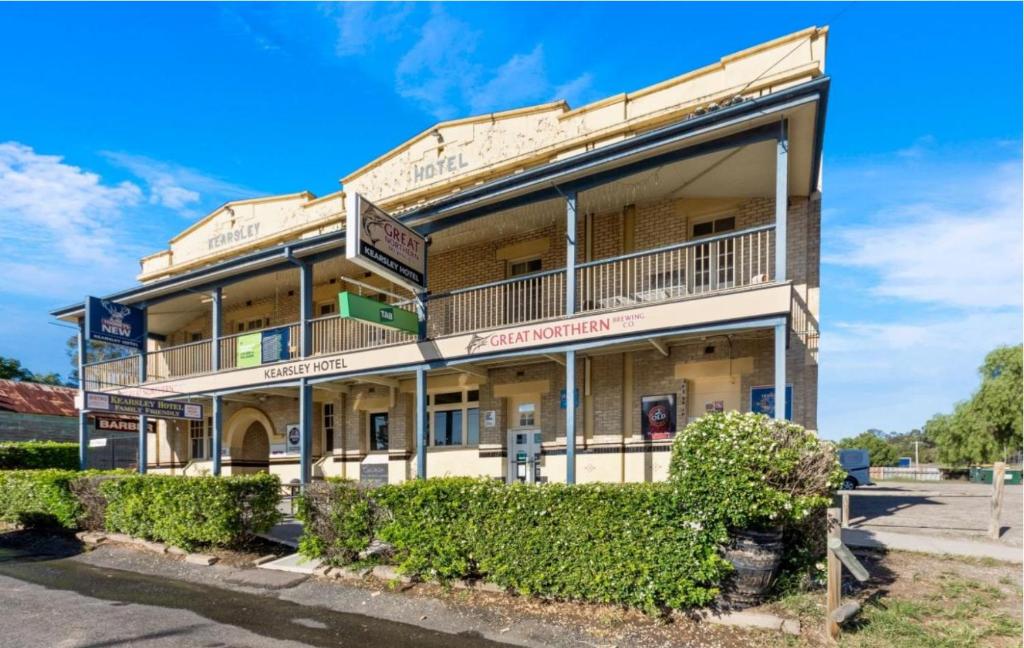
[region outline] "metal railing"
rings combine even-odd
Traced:
[[[565,269],[560,269],[525,275],[511,279],[452,291],[431,297],[428,306],[428,334],[433,337],[519,324],[559,317],[565,313]]]
[[[102,390],[135,385],[139,384],[139,355],[133,355],[125,357],[86,364],[83,368],[83,386],[85,390]]]
[[[770,282],[774,277],[774,229],[772,225],[631,254],[610,259],[585,263],[577,266],[577,307],[580,312],[591,312],[681,299],[746,286]]]
[[[312,354],[317,355],[372,348],[413,341],[418,337],[416,335],[393,329],[386,329],[368,324],[357,320],[341,318],[336,314],[310,320],[310,333],[312,337]],[[409,302],[398,302],[390,305],[414,312],[415,306]]]
[[[149,352],[147,356],[147,381],[164,380],[206,373],[212,371],[211,350],[211,340],[203,340],[165,348]]]
[[[578,313],[591,313],[689,298],[773,281],[774,277],[775,226],[769,225],[577,265],[576,272],[576,304]],[[429,296],[428,310],[428,337],[437,337],[559,318],[565,315],[566,272],[564,267]],[[413,341],[417,335],[331,315],[309,320],[312,354],[319,355],[379,347]],[[204,340],[150,352],[147,357],[147,380],[164,380],[212,372],[211,341]],[[107,388],[138,384],[138,356],[86,365],[85,378],[87,388]],[[287,327],[289,331],[289,358],[300,356],[300,323],[293,323],[224,336],[218,341],[222,369],[237,368],[238,339],[242,336]],[[390,305],[412,311],[415,305],[407,299]]]

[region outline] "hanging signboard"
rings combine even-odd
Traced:
[[[413,292],[422,292],[426,290],[426,239],[368,201],[361,195],[355,192],[346,195],[346,258],[374,273],[406,287]]]
[[[142,309],[94,297],[87,297],[86,302],[85,331],[87,340],[121,345],[138,350],[143,349],[145,344],[145,314]]]
[[[774,418],[775,414],[775,393],[774,386],[758,386],[751,388],[751,411],[754,413],[760,413],[768,416]],[[785,419],[792,420],[792,385],[787,385],[785,391]]]
[[[348,292],[341,292],[339,296],[339,313],[342,318],[359,320],[380,327],[397,329],[413,334],[418,333],[418,319],[416,314],[410,311],[383,303],[379,301]]]
[[[96,430],[99,431],[130,432],[138,433],[138,418],[126,418],[107,416],[95,416]],[[147,433],[156,433],[156,422],[147,420]]]
[[[85,409],[92,412],[107,412],[120,414],[143,415],[161,418],[196,420],[203,420],[203,407],[199,404],[147,398],[85,391]]]

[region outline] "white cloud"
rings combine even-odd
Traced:
[[[889,206],[869,225],[836,228],[834,248],[823,259],[825,263],[870,272],[875,279],[869,289],[875,296],[961,308],[999,308],[1021,306],[1022,230],[1020,168],[1018,164],[1008,163],[991,170],[989,178],[960,181],[960,192],[972,198],[969,205],[960,206],[928,201]]]
[[[987,352],[999,344],[1019,344],[1022,330],[1022,214],[1021,163],[1018,157],[991,159],[997,148],[987,144],[950,149],[929,138],[921,138],[911,148],[852,164],[835,165],[825,196],[832,206],[823,228],[823,328],[820,357],[819,429],[829,438],[848,436],[872,427],[902,431],[923,425],[933,414],[950,410],[956,402],[969,396],[978,383],[976,370]]]
[[[587,72],[557,87],[554,91],[551,100],[557,100],[562,99],[566,101],[574,108],[584,104],[590,100],[593,89],[593,75]]]
[[[327,5],[327,12],[334,17],[338,31],[338,36],[335,51],[338,56],[350,56],[364,54],[379,40],[391,41],[399,35],[401,28],[415,7],[410,3],[387,3],[350,2]]]
[[[0,246],[4,251],[4,271],[0,272],[6,279],[13,276],[11,264],[31,253],[33,264],[51,264],[55,261],[91,262],[109,267],[112,253],[118,253],[115,231],[125,209],[137,205],[142,197],[142,191],[134,183],[104,184],[98,175],[65,163],[60,156],[39,154],[30,147],[17,142],[0,143]],[[19,288],[8,280],[0,290],[8,291]]]
[[[536,100],[549,84],[545,70],[543,46],[539,44],[528,54],[515,54],[497,69],[488,81],[472,89],[469,98],[469,105],[472,113],[477,114],[519,107]]]
[[[450,17],[438,8],[434,8],[430,17],[421,27],[418,40],[401,58],[396,69],[396,85],[400,95],[423,104],[427,110],[439,119],[451,118],[457,114],[458,108],[475,83],[479,73],[479,67],[470,61],[480,35],[467,24]]]
[[[207,208],[229,200],[261,195],[258,191],[213,177],[187,167],[157,160],[141,155],[107,151],[102,154],[114,164],[127,170],[145,182],[148,190],[150,204],[163,206],[189,218],[194,218],[202,214],[196,208],[201,206]]]
[[[565,83],[555,83],[549,73],[543,44],[539,43],[528,51],[514,53],[497,66],[487,67],[473,59],[483,34],[468,24],[448,15],[436,5],[418,31],[416,40],[400,58],[396,66],[396,89],[401,96],[416,102],[438,119],[448,119],[467,114],[479,114],[525,106],[549,100],[552,95],[575,103],[592,92],[593,76],[586,72]],[[359,31],[371,10],[364,7],[350,10],[348,22],[339,22],[339,30]],[[354,36],[351,53],[364,53],[367,45]],[[372,26],[368,29],[372,33],[385,28]],[[366,19],[371,25],[379,25],[371,19]]]

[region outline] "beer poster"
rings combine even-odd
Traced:
[[[652,396],[644,396],[641,400],[641,427],[642,435],[645,440],[659,440],[672,438],[676,431],[676,403],[674,394]]]

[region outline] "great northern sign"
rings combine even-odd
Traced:
[[[423,292],[426,288],[426,239],[368,201],[358,193],[346,194],[346,258],[374,273],[385,277],[415,292]]]
[[[391,328],[414,334],[418,333],[418,319],[416,314],[402,308],[386,304],[373,299],[346,292],[339,293],[339,313],[342,318],[355,319],[377,326]]]

